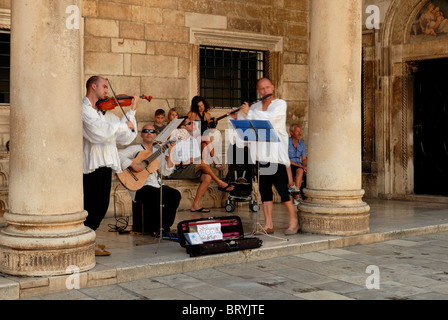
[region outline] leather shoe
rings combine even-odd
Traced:
[[[293,235],[297,234],[299,229],[299,225],[298,224],[295,228],[291,229],[286,229],[284,233],[286,235]]]
[[[107,256],[111,255],[111,253],[103,249],[95,249],[95,256]]]
[[[259,235],[272,234],[274,233],[274,229],[273,228],[269,228],[265,229],[263,227],[262,229],[255,232],[254,235]]]

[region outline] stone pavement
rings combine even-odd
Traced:
[[[287,238],[283,235],[287,217],[282,205],[275,205],[275,235],[258,236],[264,241],[260,249],[190,258],[178,243],[135,234],[119,234],[108,229],[115,223],[114,219],[107,219],[97,233],[99,243],[104,243],[113,254],[109,257],[97,257],[97,266],[90,271],[76,275],[80,289],[67,290],[68,276],[43,277],[39,278],[15,277],[0,274],[0,299],[115,300],[140,300],[153,299],[176,300],[236,300],[256,300],[263,301],[354,299],[364,300],[377,299],[385,300],[410,299],[448,299],[448,270],[446,250],[448,245],[448,203],[382,200],[365,200],[371,206],[370,233],[356,236],[332,236],[309,234],[299,234]],[[241,216],[246,232],[251,232],[261,215],[253,214],[245,206],[232,213]],[[189,212],[179,212],[177,220],[196,218]],[[213,209],[213,215],[228,215],[223,209]]]
[[[171,275],[155,277],[95,288],[75,290],[32,298],[45,300],[50,299],[137,300],[229,300],[234,302],[238,300],[343,300],[448,300],[448,231],[439,233],[412,237],[371,244],[350,246],[342,249],[332,249],[274,258],[253,262],[223,266]]]

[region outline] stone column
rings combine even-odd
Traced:
[[[10,160],[9,211],[5,215],[7,227],[0,232],[0,272],[13,275],[30,276],[43,276],[73,273],[67,267],[72,266],[81,272],[95,267],[94,245],[95,233],[83,224],[87,214],[83,209],[82,160],[82,114],[81,110],[82,88],[81,34],[79,29],[68,28],[66,22],[77,10],[66,11],[69,6],[73,9],[80,8],[80,0],[13,0],[12,5],[11,72],[11,155]]]
[[[308,166],[307,187],[304,192],[307,198],[299,207],[299,219],[302,231],[321,234],[342,235],[369,233],[369,215],[370,207],[362,201],[363,193],[362,184],[361,133],[361,106],[362,0],[314,0],[310,2],[311,7],[310,76],[310,88],[308,158]]]

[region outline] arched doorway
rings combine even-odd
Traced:
[[[375,104],[375,154],[378,165],[378,194],[380,198],[416,199],[448,202],[448,187],[446,183],[448,176],[448,158],[448,139],[444,127],[438,124],[446,119],[445,111],[447,107],[448,91],[442,87],[446,83],[443,74],[447,72],[448,53],[446,49],[448,44],[448,32],[441,32],[436,35],[429,35],[422,32],[420,22],[421,13],[426,12],[430,3],[446,11],[445,16],[448,16],[448,0],[393,0],[389,7],[376,44],[378,66],[377,70],[378,80],[375,84],[376,99]]]
[[[413,128],[414,148],[414,194],[440,195],[447,196],[448,192],[448,93],[447,87],[448,65],[448,58],[419,61],[414,74],[414,97],[413,101],[414,111],[414,124]]]

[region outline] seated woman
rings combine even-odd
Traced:
[[[214,148],[212,142],[208,133],[207,132],[208,129],[214,128],[213,121],[211,115],[208,111],[210,107],[209,103],[207,102],[205,98],[199,96],[195,96],[192,100],[190,111],[188,112],[187,116],[190,121],[200,121],[201,143],[201,150],[203,157],[204,162],[208,163],[208,156],[209,154],[212,158],[216,168],[220,171],[224,169],[222,165],[215,156]]]

